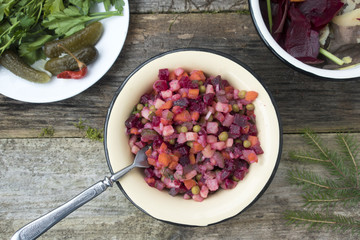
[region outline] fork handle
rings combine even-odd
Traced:
[[[110,178],[106,177],[103,181],[100,181],[82,192],[78,195],[62,205],[48,213],[19,229],[13,236],[10,240],[32,240],[37,238],[56,224],[71,213],[83,205],[99,195],[105,191],[109,187],[113,187],[113,182]]]

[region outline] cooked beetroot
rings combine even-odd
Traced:
[[[338,0],[318,0],[314,1],[305,1],[298,5],[300,11],[305,15],[307,19],[309,19],[312,25],[314,30],[318,31],[322,29],[325,25],[329,23],[343,6],[345,4]]]
[[[184,199],[192,199],[196,201],[202,201],[219,189],[233,189],[246,175],[250,164],[258,161],[257,155],[263,153],[260,143],[257,137],[257,129],[255,123],[255,115],[253,110],[247,110],[245,106],[253,101],[238,98],[239,90],[235,89],[219,75],[215,77],[206,77],[202,71],[195,70],[190,73],[178,68],[171,73],[166,69],[160,69],[158,79],[153,85],[153,91],[142,96],[139,102],[144,105],[140,112],[136,111],[125,121],[126,132],[129,136],[129,143],[131,150],[134,154],[147,144],[153,147],[146,152],[151,167],[144,170],[144,179],[148,185],[159,190],[167,189],[171,196],[182,194]],[[251,141],[251,146],[244,147],[242,142],[246,140]],[[232,108],[235,103],[238,107],[235,113]],[[204,85],[201,92],[199,87]]]
[[[272,31],[272,35],[277,42],[291,55],[301,61],[308,64],[319,64],[325,62],[318,58],[320,46],[319,39],[319,31],[325,27],[328,24],[344,5],[340,0],[324,0],[293,2],[286,0],[272,0],[272,16],[273,22]]]

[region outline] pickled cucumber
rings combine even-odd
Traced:
[[[54,75],[57,75],[62,72],[68,70],[78,70],[78,64],[75,59],[71,56],[67,55],[62,57],[53,58],[47,61],[45,65],[45,69],[50,72]],[[77,59],[86,64],[88,64],[94,61],[97,57],[97,51],[95,47],[93,46],[88,46],[84,48],[76,51],[73,54]]]
[[[69,51],[74,52],[86,46],[93,45],[97,43],[101,36],[103,32],[103,25],[99,22],[95,22],[90,24],[85,28],[65,38],[45,43],[44,50],[45,55],[50,58],[54,58],[59,56],[65,52],[62,48],[58,46],[60,44],[69,50]]]
[[[37,70],[33,68],[27,64],[14,52],[10,50],[5,50],[7,51],[4,51],[0,58],[0,64],[13,73],[18,76],[27,80],[38,83],[44,83],[49,82],[51,78],[50,77],[47,73],[40,71]]]

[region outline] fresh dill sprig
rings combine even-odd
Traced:
[[[79,122],[74,124],[74,126],[78,128],[79,130],[84,131],[85,131],[85,138],[87,138],[96,141],[103,142],[104,138],[103,133],[103,129],[98,129],[91,127],[87,125],[85,125],[85,121],[81,119],[80,118]]]
[[[339,204],[353,206],[358,206],[360,201],[360,188],[359,181],[360,178],[358,152],[359,154],[359,144],[354,137],[348,134],[339,133],[336,136],[339,152],[334,148],[327,148],[320,137],[315,133],[308,129],[304,131],[303,137],[312,149],[300,152],[290,152],[290,159],[315,164],[322,165],[328,173],[327,176],[320,175],[310,170],[295,168],[289,171],[288,176],[291,183],[302,186],[303,191],[304,207],[308,210],[294,211],[285,211],[285,218],[290,223],[298,224],[303,223],[309,225],[309,227],[327,227],[334,230],[346,231],[350,230],[360,235],[360,223],[358,219],[328,213],[324,214],[323,211]],[[320,208],[321,212],[315,211]]]
[[[55,132],[54,128],[51,126],[47,127],[42,129],[40,135],[39,133],[39,137],[53,137],[53,136]]]

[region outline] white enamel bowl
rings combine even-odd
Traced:
[[[125,195],[135,206],[156,219],[171,223],[194,226],[204,226],[220,222],[235,216],[249,207],[261,196],[269,185],[276,172],[280,160],[282,145],[282,131],[278,113],[273,99],[268,89],[258,79],[250,69],[237,60],[225,54],[203,49],[178,49],[158,55],[148,60],[135,69],[125,80],[114,96],[108,111],[105,126],[104,146],[107,160],[111,173],[115,172],[131,164],[134,158],[128,146],[128,137],[125,133],[125,120],[129,117],[134,105],[138,103],[141,95],[150,90],[157,77],[159,68],[167,68],[172,70],[180,66],[186,70],[200,69],[209,75],[220,75],[238,89],[253,90],[257,91],[259,95],[255,102],[256,106],[257,127],[259,132],[259,138],[265,154],[259,155],[259,163],[251,164],[248,175],[232,190],[221,190],[210,196],[202,202],[198,202],[191,200],[185,200],[180,196],[172,197],[165,191],[160,191],[147,185],[144,180],[143,169],[134,170],[122,178],[118,184],[121,190]]]
[[[259,35],[265,44],[272,52],[275,55],[281,60],[296,70],[309,75],[332,80],[341,80],[360,79],[360,66],[355,67],[350,69],[338,70],[328,70],[315,67],[305,64],[293,57],[289,54],[274,40],[269,31],[264,21],[261,13],[259,4],[259,0],[249,0],[249,8],[252,19],[256,29]]]

